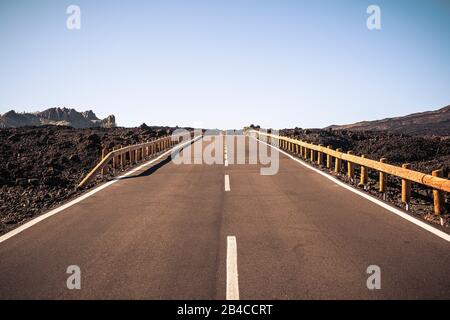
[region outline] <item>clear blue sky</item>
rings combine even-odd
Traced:
[[[450,1],[376,1],[339,1],[235,0],[183,1],[94,1],[74,0],[70,1],[0,0],[0,114],[12,109],[19,111],[35,111],[54,106],[74,107],[79,110],[93,109],[100,118],[114,113],[120,126],[136,126],[144,122],[150,125],[190,125],[224,128],[238,128],[251,123],[274,128],[295,127],[320,127],[399,115],[438,108],[450,104]],[[369,31],[366,26],[367,8],[371,3],[381,7],[382,30]],[[81,7],[81,30],[70,31],[66,27],[66,9],[71,3]]]

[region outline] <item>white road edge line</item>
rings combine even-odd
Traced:
[[[230,191],[230,184],[229,175],[225,175],[224,179],[224,183],[225,191],[228,192]]]
[[[286,152],[263,141],[259,141],[275,149],[287,156],[293,160],[310,169],[318,173],[342,187],[378,205],[391,212],[416,225],[422,228],[447,241],[450,242],[450,235],[431,226],[424,222],[405,213],[400,210],[393,207],[386,203],[358,190],[357,190],[328,174],[316,168],[315,168],[299,159],[296,158]],[[257,138],[251,137],[255,140]]]
[[[238,274],[237,263],[237,251],[236,236],[227,236],[227,246],[226,277],[226,300],[239,300]]]
[[[113,180],[106,183],[71,201],[44,214],[37,217],[26,223],[7,233],[0,237],[0,243],[1,243],[24,231],[29,228],[46,219],[76,204],[119,181],[122,178],[126,177],[143,168],[155,162],[169,154],[177,148],[183,148],[194,141],[196,141],[202,136],[199,136],[192,139],[181,145],[177,145],[164,153],[160,155],[156,158],[149,161],[116,178]]]

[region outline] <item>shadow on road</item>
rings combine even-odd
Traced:
[[[179,150],[178,150],[174,153],[169,154],[166,158],[156,164],[152,165],[151,167],[144,171],[133,175],[120,178],[117,179],[119,180],[123,180],[148,176],[154,173],[162,167],[167,164],[171,162],[172,158],[172,156],[176,157],[185,147],[184,147]],[[192,141],[191,144],[193,143]]]
[[[144,171],[137,174],[132,175],[125,177],[120,178],[117,180],[123,180],[136,178],[148,176],[154,173],[159,169],[170,162],[172,159],[171,155],[170,155],[161,161],[156,164],[152,165],[151,167]]]

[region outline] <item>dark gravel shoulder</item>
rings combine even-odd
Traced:
[[[149,127],[145,125],[138,128],[104,128],[76,129],[69,127],[54,126],[26,127],[0,130],[0,235],[49,210],[80,195],[83,191],[76,188],[81,179],[90,171],[101,158],[101,149],[106,148],[111,150],[115,147],[125,146],[157,138],[171,133],[176,128],[166,127]],[[90,183],[90,187],[111,179],[112,174],[106,174],[104,178],[98,178]],[[125,166],[124,170],[130,169]]]
[[[356,155],[364,155],[368,158],[375,160],[386,158],[388,163],[400,166],[405,163],[410,163],[413,170],[431,174],[432,170],[443,169],[445,178],[450,178],[450,136],[442,136],[412,135],[382,131],[360,131],[309,129],[302,129],[297,128],[280,130],[280,134],[316,144],[329,145],[334,149],[340,148],[344,151],[352,151]],[[412,182],[411,203],[409,213],[432,223],[441,225],[446,229],[450,229],[450,199],[449,194],[445,193],[445,214],[439,217],[433,214],[433,198],[432,189]],[[399,208],[406,208],[401,202],[401,178],[388,176],[387,191],[385,195],[378,192],[379,186],[379,173],[373,170],[368,170],[369,178],[365,191]],[[336,175],[334,172],[322,167],[322,170],[334,175],[346,183],[358,188],[359,166],[355,167],[356,181],[351,181],[345,174],[346,163],[343,162],[343,171]]]

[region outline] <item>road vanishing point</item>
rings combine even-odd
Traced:
[[[27,227],[13,231],[0,238],[0,299],[321,299],[450,299],[450,242],[350,190],[281,152],[278,173],[274,175],[260,175],[261,164],[231,164],[227,158],[224,164],[175,164],[167,151],[157,159],[146,163],[125,176],[100,186],[46,217],[33,220]],[[70,275],[65,271],[74,264],[81,270],[81,290],[69,290],[66,283]],[[369,266],[379,266],[381,288],[372,290],[367,287]],[[208,144],[202,138],[195,143]]]

